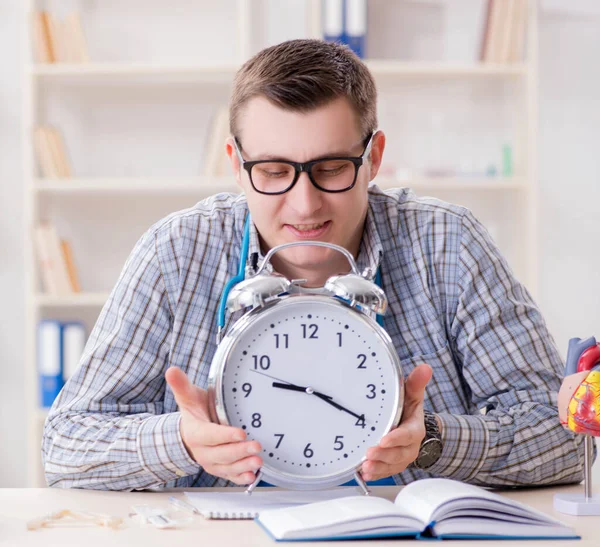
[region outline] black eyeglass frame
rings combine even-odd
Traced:
[[[328,193],[339,193],[351,190],[356,184],[359,168],[363,165],[371,150],[375,130],[365,139],[366,144],[364,149],[360,156],[344,157],[326,157],[302,163],[284,160],[263,160],[247,161],[242,156],[239,143],[236,136],[234,139],[234,143],[237,156],[242,166],[248,173],[249,179],[254,190],[259,193],[265,195],[280,195],[285,193],[292,189],[297,182],[301,173],[306,172],[311,183],[319,190]],[[346,160],[350,161],[354,164],[355,170],[354,178],[352,184],[345,188],[334,190],[326,189],[320,186],[315,180],[312,175],[312,166],[318,163],[333,160]],[[265,192],[257,189],[252,179],[251,170],[256,164],[281,163],[291,165],[295,170],[295,174],[293,180],[287,188],[278,192]]]

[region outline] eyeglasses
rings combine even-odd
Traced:
[[[361,155],[357,157],[327,157],[302,163],[282,160],[267,160],[247,161],[243,159],[240,149],[241,147],[236,138],[234,140],[237,155],[242,166],[248,173],[250,181],[254,190],[261,194],[270,195],[278,195],[289,191],[297,182],[301,173],[306,172],[312,184],[321,191],[331,193],[338,193],[347,191],[354,187],[357,179],[358,171],[370,154],[374,133],[373,131],[365,140],[365,147]]]

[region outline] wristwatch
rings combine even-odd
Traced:
[[[424,410],[424,417],[426,434],[423,440],[417,457],[413,464],[415,468],[426,470],[438,461],[442,453],[442,443],[440,430],[434,414]]]

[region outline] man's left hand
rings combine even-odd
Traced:
[[[432,368],[427,364],[419,364],[410,374],[405,383],[405,393],[403,413],[400,425],[382,438],[378,446],[369,448],[366,455],[367,459],[361,467],[363,480],[372,481],[391,476],[402,472],[417,458],[425,432],[423,405],[425,389],[432,375]]]

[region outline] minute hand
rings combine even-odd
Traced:
[[[323,394],[319,392],[313,392],[314,395],[320,398],[326,402],[334,407],[351,415],[355,417],[360,420],[360,419],[364,419],[364,415],[359,415],[346,408],[332,400],[332,397]]]
[[[359,419],[364,419],[364,415],[359,415],[353,412],[339,404],[334,401],[332,397],[319,392],[314,391],[310,388],[293,384],[278,382],[273,382],[272,385],[277,388],[301,392],[305,392],[308,394],[312,394],[323,400],[334,407],[347,413]]]

